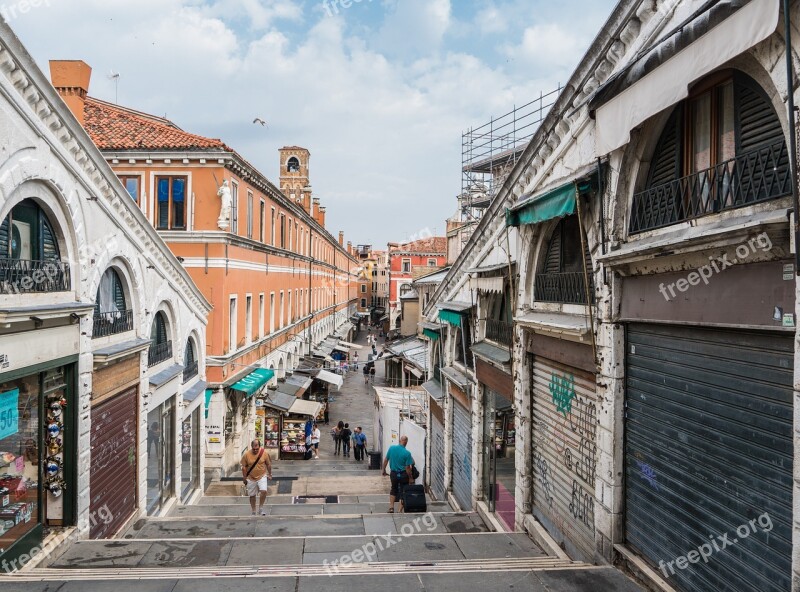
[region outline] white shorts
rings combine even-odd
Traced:
[[[268,478],[265,474],[262,478],[257,481],[248,478],[247,483],[247,492],[248,496],[252,497],[257,495],[261,491],[266,492],[268,488]]]

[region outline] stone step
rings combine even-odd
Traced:
[[[417,531],[432,533],[479,533],[489,531],[480,516],[475,513],[456,513],[451,511],[423,514],[402,513],[388,514],[366,514],[346,513],[351,508],[343,507],[327,512],[328,508],[298,505],[292,507],[308,512],[293,515],[205,517],[142,519],[133,524],[120,538],[124,540],[152,539],[156,540],[205,538],[226,539],[245,537],[288,537],[376,535],[408,531],[410,525]]]
[[[568,563],[545,555],[527,535],[522,533],[480,533],[462,534],[427,532],[424,525],[419,531],[410,525],[399,532],[368,536],[337,533],[333,536],[317,537],[300,536],[294,537],[252,536],[245,534],[232,539],[202,538],[198,539],[81,541],[72,545],[49,565],[38,568],[38,573],[43,570],[167,568],[220,568],[227,567],[326,565],[369,562],[376,570],[383,563],[422,562],[428,565],[441,562],[486,561],[521,559]]]
[[[299,592],[341,592],[366,591],[465,592],[471,590],[487,590],[493,592],[547,591],[570,592],[643,592],[640,588],[619,571],[609,566],[589,566],[582,564],[532,559],[509,559],[495,566],[482,560],[473,561],[426,563],[422,562],[373,564],[367,563],[331,570],[312,565],[269,567],[257,566],[243,567],[193,568],[40,570],[8,576],[8,587],[15,592],[53,592],[56,588],[63,592],[109,592],[218,592],[224,589],[240,592],[284,592],[288,590]]]
[[[308,500],[308,503],[280,504],[266,504],[264,509],[269,516],[324,515],[338,515],[345,514],[350,515],[383,514],[387,512],[387,500],[384,495],[382,501],[369,503],[344,503],[340,499],[339,503],[314,503],[314,500]],[[176,506],[170,512],[167,518],[161,518],[155,520],[163,520],[180,517],[208,518],[217,517],[251,517],[251,509],[247,498],[239,498],[238,503],[232,503],[216,505],[208,505]],[[429,502],[427,506],[427,512],[452,512],[452,508],[447,502]]]
[[[247,503],[247,498],[240,496],[203,496],[197,500],[197,505],[201,506],[204,505],[217,506],[229,504],[239,505],[243,503]],[[338,495],[338,503],[371,503],[388,502],[388,492],[387,494],[351,495]],[[278,504],[289,504],[293,503],[293,496],[289,495],[269,495],[265,503],[269,505]],[[176,507],[185,507],[180,505]]]

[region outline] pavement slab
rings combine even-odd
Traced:
[[[439,519],[444,525],[448,532],[457,533],[489,532],[488,528],[478,514],[459,514],[457,515],[447,515],[443,516]]]
[[[177,582],[176,580],[117,580],[113,581],[98,581],[68,582],[64,583],[62,587],[58,589],[58,592],[172,592]]]
[[[306,538],[304,549],[306,553],[316,553],[339,552],[347,553],[360,548],[375,541],[375,536],[349,536],[347,537],[317,538]]]
[[[641,588],[619,570],[609,566],[605,567],[586,569],[543,571],[536,572],[536,576],[546,589],[561,592],[643,592]]]
[[[544,557],[547,556],[540,550],[535,551],[517,544],[517,538],[506,534],[491,535],[479,534],[473,534],[454,537],[459,548],[467,559],[492,559],[515,558]]]
[[[332,536],[365,535],[362,519],[334,518],[305,518],[299,517],[293,518],[289,517],[275,518],[270,517],[269,519],[257,522],[255,532],[255,537],[278,537],[297,536],[301,537],[318,536]]]
[[[355,515],[358,514],[369,514],[373,513],[373,507],[369,504],[343,504],[331,504],[324,507],[324,515],[349,514]]]
[[[405,534],[436,533],[444,533],[448,532],[446,525],[441,516],[437,516],[433,514],[394,514],[389,516],[394,520],[396,528],[396,532]]]
[[[215,566],[223,565],[230,551],[230,543],[217,541],[157,541],[152,544],[139,563],[139,567],[168,567],[173,568],[182,567]]]
[[[460,574],[456,573],[440,574],[420,574],[419,579],[425,592],[465,592],[469,591],[514,592],[562,592],[560,588],[547,588],[536,578],[536,572],[525,571],[517,572],[495,572]],[[586,592],[595,592],[595,588],[587,588]]]
[[[171,592],[220,592],[227,589],[233,592],[292,592],[296,590],[298,585],[298,577],[272,577],[270,578],[239,578],[235,580],[226,580],[227,584],[222,584],[218,578],[178,580]],[[152,592],[148,589],[143,589],[142,592]]]
[[[379,539],[380,546],[384,548],[378,550],[378,561],[384,562],[407,561],[427,561],[460,560],[465,558],[452,536],[437,536],[427,537],[422,535],[413,537],[403,537],[396,535],[390,541]]]
[[[365,534],[370,535],[380,535],[397,532],[397,528],[392,515],[388,514],[383,515],[369,516],[363,516],[363,522]]]
[[[411,574],[402,574],[400,575],[376,575],[346,576],[338,575],[334,577],[301,577],[296,592],[346,592],[425,592],[417,575]]]
[[[162,540],[166,539],[187,538],[209,538],[213,537],[232,538],[253,537],[255,532],[255,521],[263,517],[255,517],[249,516],[249,520],[245,519],[217,520],[166,521],[150,522],[138,530],[129,531],[125,538]]]
[[[72,569],[73,568],[122,567],[136,567],[153,544],[153,542],[133,542],[109,540],[105,541],[79,542],[72,545],[57,559],[50,565],[51,567]]]
[[[267,541],[257,540],[233,541],[225,565],[232,566],[278,565],[297,565],[303,563],[303,555],[304,539],[287,539],[282,541]]]

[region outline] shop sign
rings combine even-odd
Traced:
[[[221,426],[212,424],[206,426],[207,437],[208,439],[208,443],[221,443]]]
[[[0,440],[18,433],[18,409],[19,389],[16,388],[0,394]]]

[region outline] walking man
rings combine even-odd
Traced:
[[[407,484],[413,482],[412,473],[412,467],[414,463],[412,455],[406,448],[408,441],[408,437],[404,435],[400,438],[399,443],[391,446],[388,450],[382,466],[382,474],[386,476],[386,468],[388,463],[390,470],[389,474],[391,486],[389,499],[390,507],[388,513],[394,513],[394,506],[397,499],[400,499],[402,509],[402,497],[403,487]]]
[[[350,455],[351,442],[352,432],[349,427],[349,423],[345,423],[344,428],[341,434],[343,455],[345,457],[349,457]]]
[[[241,464],[243,479],[250,502],[252,516],[256,514],[256,495],[259,494],[259,511],[262,516],[266,515],[264,504],[267,496],[268,478],[272,478],[272,469],[268,453],[261,446],[260,440],[254,439],[251,443],[251,448],[244,453],[241,459]]]
[[[365,364],[363,368],[363,372],[365,383],[366,385],[369,381],[369,364]]]
[[[354,447],[354,461],[360,462],[364,460],[365,456],[366,440],[367,440],[366,436],[363,432],[361,426],[357,426],[355,430],[353,437]]]
[[[316,423],[313,423],[313,429],[311,435],[311,444],[313,448],[314,454],[314,459],[319,459],[319,444],[321,436],[321,433]]]
[[[358,369],[358,365],[359,359],[358,352],[355,352],[353,358],[353,365],[355,370],[357,371]]]

